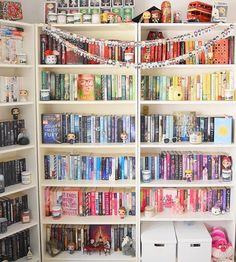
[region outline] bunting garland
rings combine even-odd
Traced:
[[[100,63],[100,64],[104,64],[123,67],[148,68],[153,68],[162,67],[175,64],[181,60],[185,60],[192,57],[205,50],[212,46],[215,42],[219,40],[224,39],[232,35],[232,31],[235,25],[231,24],[225,29],[201,46],[190,52],[186,54],[170,59],[163,61],[148,63],[137,63],[123,62],[110,59],[106,59],[102,57],[92,54],[84,50],[79,47],[79,43],[92,43],[98,45],[103,45],[111,47],[117,46],[123,48],[123,50],[130,47],[137,48],[141,48],[161,45],[172,41],[176,42],[183,41],[187,39],[196,38],[203,35],[211,32],[216,29],[219,24],[214,24],[207,27],[200,29],[194,31],[194,32],[176,36],[172,38],[154,40],[146,41],[125,41],[103,40],[81,36],[77,34],[73,33],[65,32],[57,28],[47,25],[42,28],[44,32],[52,37],[61,44],[68,48],[72,49],[74,53]]]

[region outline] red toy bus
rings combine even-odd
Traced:
[[[188,6],[187,16],[187,20],[190,22],[209,22],[211,21],[212,11],[212,5],[207,4],[202,2],[196,1],[192,2],[190,2]]]

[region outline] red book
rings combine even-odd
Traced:
[[[110,215],[110,196],[109,198],[110,194],[109,192],[104,192],[105,200],[105,215],[108,215],[106,216]]]
[[[113,195],[114,198],[113,203],[114,207],[113,205],[114,213],[115,217],[118,213],[118,207],[117,203],[118,205],[117,200],[117,194],[119,193],[114,192]]]
[[[106,45],[104,45],[104,57],[105,59],[109,59],[109,47]]]
[[[91,215],[94,216],[96,215],[96,210],[95,195],[95,191],[92,191],[90,195],[90,199],[91,209]]]
[[[162,48],[162,61],[165,61],[167,56],[166,57],[167,49],[167,44],[165,43],[163,43]]]
[[[64,215],[78,215],[78,191],[74,190],[70,190],[66,191],[63,191],[62,194],[62,211]]]

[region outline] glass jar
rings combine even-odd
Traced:
[[[149,170],[142,170],[142,182],[147,183],[151,182],[151,171]]]
[[[74,14],[67,14],[66,20],[67,24],[73,24],[74,22]]]
[[[57,17],[57,23],[60,24],[66,24],[67,18],[67,17],[66,13],[59,13]]]
[[[92,18],[91,14],[87,14],[83,15],[83,23],[86,24],[91,24],[92,22]]]
[[[21,174],[21,176],[22,184],[26,185],[31,184],[31,173],[28,171],[23,171]]]
[[[24,209],[26,210],[22,211],[21,216],[21,220],[23,224],[26,223],[30,223],[30,210],[28,209]]]
[[[72,14],[74,15],[74,23],[77,24],[81,24],[83,21],[83,17],[82,13],[76,13]]]
[[[191,133],[190,134],[190,143],[193,144],[201,144],[202,142],[202,133],[200,131],[196,130]]]
[[[52,209],[52,218],[55,219],[60,219],[62,214],[61,206],[59,205],[55,205],[57,206],[53,206]]]
[[[48,20],[47,19],[48,23],[57,23],[57,13],[48,13],[48,18],[47,16]]]

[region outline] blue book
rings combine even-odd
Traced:
[[[214,143],[221,144],[231,144],[232,142],[232,131],[233,121],[232,117],[215,117],[214,120]]]
[[[53,144],[62,143],[62,119],[61,114],[43,114],[42,117],[42,143],[49,144]]]
[[[96,157],[96,180],[100,180],[101,179],[100,174],[101,162],[101,158],[100,157]]]

